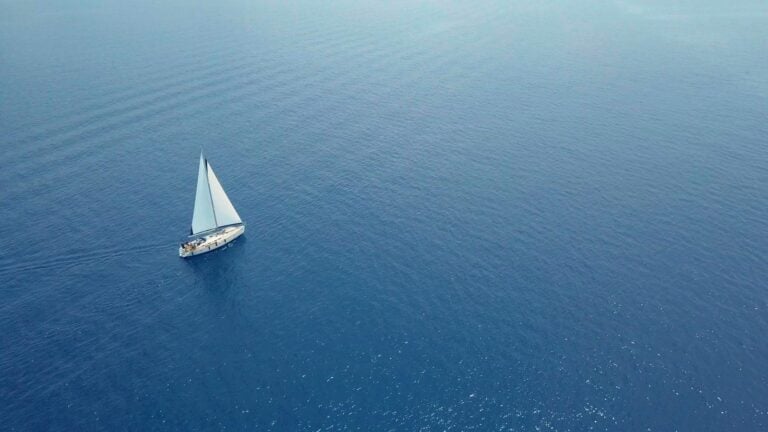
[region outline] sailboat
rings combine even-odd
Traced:
[[[184,258],[205,253],[219,248],[231,242],[243,234],[245,230],[245,226],[207,160],[201,151],[194,208],[190,233],[190,240],[181,244],[179,248],[179,255]]]

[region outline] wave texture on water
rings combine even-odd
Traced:
[[[578,7],[554,2],[301,2],[290,4],[229,0],[212,5],[60,2],[41,9],[34,3],[6,4],[0,22],[0,152],[0,231],[5,244],[0,250],[0,417],[6,430],[762,430],[768,428],[767,346],[768,212],[768,110],[766,41],[768,9],[759,2],[684,4],[579,1]],[[249,231],[226,249],[188,260],[177,258],[177,246],[190,224],[199,150],[203,148]]]

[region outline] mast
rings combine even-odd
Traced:
[[[216,215],[216,209],[214,204],[213,197],[210,186],[210,178],[209,176],[212,171],[206,157],[205,161],[206,169],[206,181],[208,185],[208,190],[211,207],[213,213],[214,223],[216,227],[220,227],[219,226]]]

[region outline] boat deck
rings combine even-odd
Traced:
[[[182,244],[180,245],[179,252],[180,256],[185,257],[201,254],[214,250],[229,243],[244,233],[244,225],[238,225],[236,226],[226,227],[204,236]]]

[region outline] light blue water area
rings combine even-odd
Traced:
[[[754,431],[768,429],[768,64],[768,5],[761,1],[391,1],[51,2],[2,0],[0,4],[0,413],[4,430],[559,430],[625,430]],[[248,228],[245,237],[226,249],[186,261],[177,257],[177,245],[190,227],[199,149],[203,148]]]

